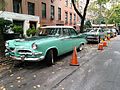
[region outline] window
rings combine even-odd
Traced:
[[[70,8],[72,8],[72,1],[70,0]]]
[[[67,8],[68,4],[68,0],[65,0],[65,5]]]
[[[35,6],[34,3],[28,2],[28,14],[30,15],[34,15],[35,14],[34,11]]]
[[[62,32],[63,30],[63,36],[69,36],[70,35],[69,30],[68,28],[63,28]]]
[[[23,0],[13,0],[13,12],[18,13],[22,13],[22,3],[21,5],[22,1]]]
[[[46,18],[46,4],[44,3],[42,3],[42,18]]]
[[[65,12],[65,24],[69,23],[68,22],[68,12]]]
[[[52,5],[51,5],[51,19],[54,19],[54,12],[55,14],[54,10],[54,6]]]
[[[76,23],[76,14],[74,14],[74,26]]]
[[[70,13],[70,24],[72,24],[72,13]]]
[[[60,36],[61,34],[61,28],[42,28],[41,32],[40,30],[40,35],[44,35],[55,36]]]
[[[74,29],[70,29],[70,31],[69,29],[70,35],[77,35],[77,33]]]
[[[61,20],[61,8],[58,8],[58,20]]]

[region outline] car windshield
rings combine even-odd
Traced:
[[[88,32],[94,29],[90,28],[88,28],[84,30],[84,32]]]
[[[42,28],[39,33],[39,35],[54,36],[59,36],[60,34],[60,28]]]

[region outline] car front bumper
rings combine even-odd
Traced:
[[[87,39],[87,41],[93,41],[97,42],[98,40],[99,39],[90,38],[92,39]]]
[[[99,40],[99,37],[91,37],[93,36],[85,38],[88,40],[86,41],[95,41],[95,42]]]
[[[38,58],[28,58],[23,56],[19,57],[11,56],[10,57],[15,60],[26,61],[40,61],[44,59],[44,56],[42,56]]]
[[[13,60],[26,61],[40,61],[44,59],[45,57],[42,52],[35,52],[37,53],[33,52],[35,53],[31,52],[31,53],[22,52],[18,54],[17,53],[19,52],[11,51],[8,49],[6,49],[5,52],[5,56],[11,57]]]

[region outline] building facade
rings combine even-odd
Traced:
[[[75,26],[79,21],[79,19],[76,13],[75,12],[71,2],[71,0],[5,0],[6,4],[5,11],[13,12],[16,13],[25,14],[39,16],[40,19],[39,23],[41,26],[52,25],[66,25]],[[35,23],[37,22],[30,22],[30,26],[31,25]]]

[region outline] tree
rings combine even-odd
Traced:
[[[4,56],[5,46],[4,33],[6,30],[10,28],[10,24],[12,24],[12,22],[8,20],[3,19],[5,18],[0,18],[0,57],[3,57]]]
[[[7,30],[8,29],[10,24],[11,24],[11,21],[7,20],[5,20],[2,18],[0,18],[0,57],[3,57],[4,56],[5,46],[5,42],[3,32],[4,34],[5,30]],[[0,11],[4,11],[5,9],[6,4],[5,0],[0,0]]]
[[[109,13],[110,16],[108,18],[108,23],[115,23],[119,24],[120,22],[120,4],[119,4],[115,6],[112,6],[111,10],[110,8],[110,12],[114,12],[113,13]]]
[[[94,23],[100,24],[104,24],[107,23],[107,17],[109,16],[108,12],[109,14],[109,8],[108,10],[107,4],[108,4],[110,0],[98,0],[93,2],[89,5],[88,9],[89,7],[88,11],[91,12],[92,12],[96,15],[93,15],[95,23],[94,21]]]
[[[0,0],[0,10],[4,11],[5,9],[5,4],[6,6],[5,0]]]
[[[74,9],[78,15],[81,19],[80,31],[82,34],[84,27],[84,23],[86,15],[88,5],[90,0],[86,0],[86,3],[84,8],[83,15],[81,13],[78,9],[75,3],[78,1],[76,0],[72,0],[72,2]]]
[[[92,26],[91,22],[89,21],[91,20],[89,20],[85,22],[85,28],[91,28]]]

